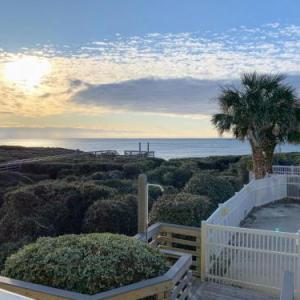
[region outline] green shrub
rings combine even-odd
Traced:
[[[23,237],[22,239],[16,242],[12,242],[2,243],[0,245],[0,270],[2,270],[4,266],[5,260],[6,262],[7,257],[14,253],[19,249],[25,245],[33,241],[34,240],[30,237]]]
[[[83,223],[83,232],[103,232],[120,233],[129,235],[133,235],[137,233],[137,200],[135,196],[131,195],[127,195],[125,196],[119,196],[118,198],[105,200],[99,200],[95,202],[90,206],[86,212]]]
[[[114,171],[102,172],[96,172],[89,176],[90,179],[95,180],[104,180],[111,179],[115,180],[122,179],[123,177],[123,172],[122,172],[118,170],[112,170]]]
[[[238,170],[238,176],[244,184],[245,184],[249,182],[249,170],[253,169],[252,168],[251,164],[252,160],[250,156],[245,156],[241,158],[241,159],[237,164],[236,162],[236,166]]]
[[[19,185],[22,186],[29,184],[32,184],[33,182],[29,177],[25,176],[17,172],[8,171],[0,173],[0,207],[2,206],[3,198],[6,192],[10,189],[15,187]]]
[[[204,195],[209,197],[215,208],[219,202],[221,203],[229,199],[235,192],[235,190],[230,181],[220,176],[215,176],[208,174],[195,174],[189,181],[185,186],[184,191],[188,193],[200,195]]]
[[[72,171],[72,164],[68,163],[60,162],[38,162],[34,163],[30,163],[21,165],[20,168],[21,172],[27,173],[40,174],[45,174],[47,175],[49,179],[55,179],[57,178],[59,173],[62,172],[68,172],[69,175]]]
[[[61,181],[48,181],[26,186],[15,190],[6,194],[4,198],[4,202],[0,210],[0,243],[5,242],[15,242],[23,238],[23,236],[29,236],[34,239],[40,236],[53,236],[68,233],[76,233],[80,232],[83,218],[85,211],[92,202],[102,198],[113,197],[115,194],[115,190],[104,186],[98,186],[90,182],[69,182]]]
[[[225,180],[229,181],[232,186],[234,190],[235,191],[237,192],[238,191],[243,187],[243,183],[239,176],[222,175],[224,176],[218,176],[224,179]]]
[[[118,163],[112,162],[100,162],[93,160],[95,161],[86,162],[82,162],[75,164],[74,164],[72,173],[73,172],[77,175],[88,175],[97,172],[107,172],[111,171],[116,170],[122,171],[122,165]]]
[[[137,178],[138,175],[144,171],[139,163],[128,163],[123,166],[124,171],[124,175],[126,177],[124,178],[131,179]]]
[[[73,175],[69,175],[65,177],[61,180],[63,180],[67,182],[73,182],[77,181],[77,182],[82,180],[81,177],[80,177]]]
[[[6,262],[2,275],[16,279],[87,294],[93,294],[123,286],[161,275],[167,270],[167,265],[163,256],[156,250],[138,240],[120,235],[106,234],[88,234],[86,235],[68,235],[55,238],[40,238],[34,243],[26,246],[8,258]]]
[[[200,226],[202,220],[204,220],[209,216],[210,212],[210,203],[207,197],[195,195],[184,193],[176,195],[164,195],[156,202],[154,204],[151,211],[150,216],[151,223],[160,222],[164,222],[192,226]]]
[[[187,168],[180,168],[173,166],[169,166],[163,165],[149,172],[148,171],[148,176],[149,180],[155,183],[159,183],[165,185],[169,185],[173,186],[177,188],[182,188],[190,178],[192,176],[192,172]]]
[[[136,183],[135,184],[132,180],[118,179],[111,179],[107,180],[103,180],[97,182],[100,184],[114,189],[120,194],[128,194],[135,193],[137,192],[137,188]]]
[[[11,186],[15,186],[21,184],[30,184],[34,182],[29,178],[20,173],[11,171],[8,171],[0,173],[0,185],[1,189],[4,188],[10,187]]]
[[[274,155],[273,164],[274,165],[300,165],[300,156],[299,152],[293,152],[289,153],[277,153]]]

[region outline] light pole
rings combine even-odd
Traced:
[[[138,178],[138,233],[140,234],[144,234],[145,236],[145,241],[148,242],[147,240],[148,218],[148,201],[149,187],[158,187],[163,192],[164,190],[162,186],[158,184],[151,184],[147,182],[147,176],[144,174],[140,174]]]

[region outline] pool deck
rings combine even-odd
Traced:
[[[300,201],[295,201],[283,200],[278,202],[272,203],[263,207],[257,208],[246,218],[241,227],[257,229],[261,229],[295,233],[300,229]]]

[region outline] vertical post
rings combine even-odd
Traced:
[[[150,144],[151,143],[147,142],[147,152],[151,151],[150,150]]]
[[[138,178],[138,233],[146,233],[148,224],[148,193],[147,180],[147,176],[144,174],[140,174]]]
[[[205,267],[206,259],[206,244],[205,246],[206,240],[206,221],[202,221],[201,224],[201,266],[200,264],[201,272],[201,281],[203,281],[205,280],[206,270],[206,265]]]
[[[141,144],[141,142],[139,142],[139,153],[140,153],[142,149]]]
[[[298,256],[298,260],[297,258],[298,263],[296,271],[297,273],[295,274],[296,278],[298,278],[297,282],[296,283],[295,289],[298,290],[300,285],[299,283],[300,273],[300,230],[298,230],[297,233],[298,237],[297,235]]]

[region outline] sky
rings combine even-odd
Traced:
[[[56,138],[159,137],[182,138],[199,137],[218,137],[217,132],[210,123],[211,115],[219,110],[216,99],[222,85],[237,84],[241,73],[254,71],[286,74],[288,82],[300,92],[300,1],[296,0],[180,0],[43,0],[0,0],[0,138]]]

